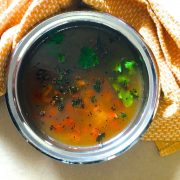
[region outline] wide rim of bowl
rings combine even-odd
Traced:
[[[123,21],[115,17],[105,13],[94,12],[90,11],[74,11],[60,14],[46,20],[41,23],[33,29],[19,42],[14,51],[11,57],[11,62],[9,66],[8,75],[7,91],[6,100],[8,109],[12,119],[16,127],[26,140],[27,142],[31,144],[37,149],[49,156],[53,158],[69,164],[83,164],[99,162],[112,159],[126,151],[138,141],[147,129],[156,111],[159,97],[159,88],[158,73],[155,62],[154,57],[152,53],[141,37],[133,28]],[[33,43],[41,37],[42,35],[51,30],[66,24],[77,21],[98,23],[109,27],[123,34],[139,51],[143,59],[147,69],[149,84],[149,92],[147,102],[145,107],[139,118],[137,123],[130,129],[118,139],[117,137],[110,141],[104,145],[100,145],[86,148],[79,153],[78,148],[72,148],[62,149],[55,147],[52,143],[48,142],[37,135],[27,124],[22,114],[18,99],[17,90],[17,78],[20,66],[24,56]]]

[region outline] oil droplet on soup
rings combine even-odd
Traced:
[[[143,90],[143,85],[140,64],[139,65],[140,57],[137,51],[125,37],[112,31],[107,29],[87,26],[80,26],[51,33],[37,45],[31,51],[27,56],[26,64],[24,64],[22,75],[21,90],[22,101],[25,111],[29,114],[28,123],[38,131],[59,142],[70,145],[87,146],[102,143],[108,140],[124,130],[137,114],[142,102]]]

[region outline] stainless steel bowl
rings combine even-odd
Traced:
[[[13,121],[17,128],[27,141],[40,151],[52,157],[65,163],[78,164],[93,163],[112,159],[126,151],[138,141],[147,129],[155,113],[158,102],[159,87],[158,82],[158,77],[156,67],[153,56],[149,49],[140,36],[134,29],[121,20],[112,16],[107,14],[87,11],[76,11],[58,15],[46,20],[37,26],[29,33],[25,36],[17,46],[11,58],[11,63],[9,67],[8,76],[7,92],[6,99],[8,108]],[[17,84],[19,76],[18,76],[24,56],[33,44],[41,37],[48,32],[58,27],[71,23],[77,23],[75,22],[88,23],[94,23],[107,26],[121,33],[131,42],[141,55],[143,59],[144,68],[143,70],[145,73],[144,78],[146,93],[146,97],[143,102],[141,109],[139,111],[138,116],[128,125],[129,126],[116,136],[108,141],[102,144],[94,146],[84,147],[71,146],[58,143],[40,135],[28,124],[23,114],[19,101],[20,98],[17,92],[18,86]]]

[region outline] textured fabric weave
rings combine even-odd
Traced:
[[[180,149],[180,91],[179,87],[180,81],[180,19],[178,19],[178,14],[172,15],[169,11],[167,7],[178,2],[178,0],[167,1],[165,6],[161,4],[162,0],[83,0],[84,3],[97,10],[109,13],[122,19],[128,23],[138,31],[142,36],[147,44],[148,44],[154,55],[159,69],[159,74],[161,89],[160,103],[156,114],[147,132],[142,138],[144,140],[151,141],[155,141],[159,150],[161,155],[164,156],[174,152]],[[61,12],[62,10],[66,10],[77,7],[81,0],[15,0],[11,2],[7,0],[0,0],[0,38],[1,36],[0,45],[0,95],[4,95],[6,91],[6,68],[8,63],[8,56],[12,51],[24,35],[38,23],[49,17]]]

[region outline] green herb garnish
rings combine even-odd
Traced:
[[[93,48],[85,47],[81,49],[81,52],[79,60],[79,66],[84,69],[88,69],[94,67],[100,63],[99,60],[99,59],[94,49]]]
[[[122,101],[125,107],[130,107],[133,103],[134,99],[133,96],[130,91],[126,90],[128,91],[126,91],[123,89],[122,88],[118,94],[118,96]]]
[[[65,94],[69,92],[68,89],[69,85],[71,81],[70,78],[70,74],[69,70],[59,70],[59,71],[57,76],[58,77],[53,79],[53,83],[55,87],[55,89],[60,91],[61,93]]]
[[[114,119],[118,119],[127,117],[127,114],[123,112],[122,112],[118,114],[117,115]]]
[[[73,99],[72,102],[72,106],[75,107],[79,107],[84,108],[84,106],[83,102],[81,98],[75,98],[77,99]]]
[[[58,54],[58,60],[60,63],[64,63],[65,61],[65,56],[62,54]]]
[[[118,118],[123,118],[127,117],[127,114],[123,112],[122,111],[119,115],[118,113]]]
[[[37,79],[38,80],[42,83],[47,82],[50,78],[50,76],[47,70],[43,69],[38,69],[36,73],[36,77]]]
[[[134,89],[130,91],[128,88],[131,80],[131,76],[134,74],[135,70],[136,62],[133,60],[123,60],[119,63],[121,64],[116,65],[114,71],[116,72],[120,72],[115,74],[116,76],[112,78],[112,85],[114,89],[117,93],[119,98],[123,103],[125,107],[129,107],[133,104],[134,100],[134,98],[137,98],[138,96],[138,94],[136,90]]]
[[[130,70],[134,69],[135,63],[136,65],[135,61],[131,60],[126,60],[124,64],[125,68],[129,70]]]
[[[93,86],[94,90],[99,93],[100,92],[102,87],[101,82],[100,80],[96,80],[95,84]]]
[[[121,118],[123,118],[127,117],[127,114],[123,112],[121,112],[120,115]]]
[[[128,84],[130,81],[130,79],[125,75],[120,75],[117,77],[117,81],[120,85],[121,86],[124,88],[127,88]]]
[[[97,101],[96,96],[91,96],[90,99],[92,103],[98,102]]]
[[[102,140],[105,136],[105,135],[104,131],[103,133],[99,134],[96,139],[96,143],[97,142],[99,143],[103,141]]]
[[[70,94],[74,94],[78,92],[79,90],[80,89],[76,86],[70,86],[69,89]]]
[[[63,101],[59,103],[58,106],[57,106],[59,111],[62,111],[64,108],[64,102]]]
[[[58,33],[57,34],[50,36],[48,41],[50,45],[51,44],[60,44],[64,39],[64,34],[60,33],[62,34]]]
[[[135,70],[136,62],[132,60],[126,60],[124,63],[125,70],[127,70],[129,75],[133,75],[135,72]]]
[[[114,69],[115,72],[120,72],[121,74],[122,70],[122,65],[121,64],[117,64]]]
[[[59,111],[62,111],[64,108],[64,98],[59,96],[55,96],[53,97],[52,98],[52,103],[56,105]]]

